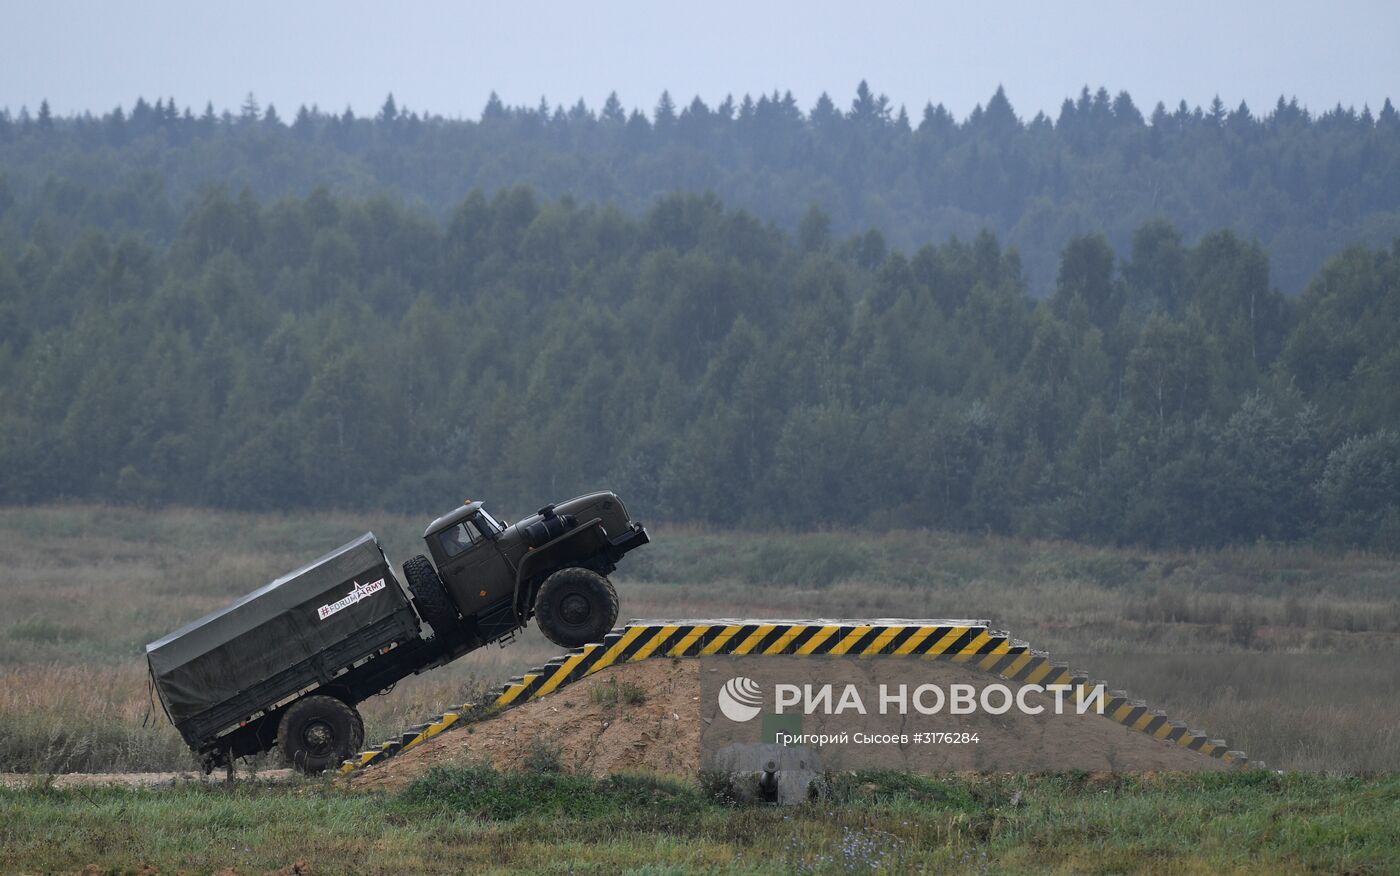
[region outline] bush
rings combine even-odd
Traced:
[[[1316,487],[1331,534],[1340,542],[1364,545],[1384,550],[1395,550],[1400,513],[1400,433],[1383,430],[1369,435],[1349,439],[1329,454],[1323,473]]]
[[[561,754],[559,749],[537,737],[532,740],[525,757],[523,766],[527,772],[539,774],[553,774],[562,772]]]
[[[1254,618],[1247,614],[1242,614],[1231,621],[1230,634],[1230,641],[1235,645],[1242,648],[1249,648],[1253,645],[1257,630],[1257,624]]]
[[[619,704],[632,705],[640,705],[645,703],[647,699],[646,691],[640,686],[632,682],[618,682],[615,678],[597,685],[590,692],[590,700],[597,705],[614,706]]]
[[[702,795],[708,800],[716,803],[725,804],[734,803],[737,799],[733,783],[733,777],[729,772],[722,770],[708,770],[700,770],[699,777],[699,783]]]

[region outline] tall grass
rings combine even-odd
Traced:
[[[146,697],[144,677],[137,667],[128,665],[114,668],[95,666],[44,666],[8,671],[0,676],[0,771],[71,772],[156,771],[193,768],[195,761],[156,705],[153,709]]]

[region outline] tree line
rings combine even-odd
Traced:
[[[1337,107],[1315,114],[1284,97],[1263,112],[1242,103],[1139,109],[1129,94],[1085,89],[1055,114],[1020,118],[1002,89],[961,120],[939,104],[909,113],[862,83],[845,107],[825,94],[805,111],[790,92],[683,103],[663,92],[653,111],[628,110],[613,94],[602,104],[507,106],[493,96],[478,119],[449,119],[399,106],[391,95],[375,114],[302,107],[285,115],[250,96],[236,111],[180,107],[169,97],[103,113],[56,117],[43,102],[36,112],[0,110],[0,198],[42,194],[35,210],[81,215],[84,222],[171,235],[182,206],[207,183],[222,183],[264,199],[305,194],[323,185],[338,195],[397,194],[444,217],[472,190],[494,191],[523,182],[547,196],[616,203],[637,214],[671,191],[715,192],[726,202],[795,231],[808,205],[821,206],[840,235],[878,227],[894,245],[909,249],[956,234],[969,238],[985,227],[1020,251],[1035,296],[1050,294],[1060,251],[1076,236],[1102,232],[1117,251],[1128,251],[1134,230],[1153,218],[1166,217],[1190,240],[1224,227],[1262,243],[1279,288],[1297,293],[1328,257],[1354,242],[1383,247],[1400,231],[1400,115],[1388,100],[1378,110]]]
[[[167,231],[70,226],[49,215],[52,193],[17,194],[0,206],[0,502],[91,500],[268,509],[377,507],[433,514],[472,495],[509,516],[588,488],[615,487],[639,517],[735,526],[928,527],[1155,545],[1214,545],[1267,539],[1400,549],[1400,239],[1383,248],[1352,247],[1329,259],[1296,299],[1277,292],[1265,248],[1226,229],[1192,239],[1163,219],[1141,224],[1121,253],[1101,234],[1074,236],[1058,255],[1049,296],[1033,298],[1022,258],[990,231],[912,250],[891,246],[879,230],[840,235],[831,216],[811,208],[791,232],[709,195],[664,195],[639,215],[514,187],[462,199],[446,216],[392,199],[338,197],[324,190],[275,200],[207,188],[177,215],[152,214]],[[67,183],[76,203],[100,203],[105,191]]]

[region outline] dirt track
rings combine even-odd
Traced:
[[[225,781],[224,772],[220,770],[210,775],[192,771],[182,772],[98,773],[66,773],[50,776],[34,773],[0,773],[0,786],[18,788],[47,783],[57,788],[82,787],[100,785],[123,785],[133,787],[152,787],[182,783],[219,783]],[[260,779],[286,779],[294,773],[289,769],[260,770],[256,775]],[[247,778],[247,773],[240,773],[238,778]]]

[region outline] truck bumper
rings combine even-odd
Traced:
[[[650,539],[645,527],[640,523],[632,523],[630,527],[620,535],[610,539],[612,557],[614,562],[633,549],[649,543]]]

